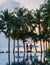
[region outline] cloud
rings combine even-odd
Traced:
[[[7,9],[12,10],[16,7],[23,6],[29,9],[34,9],[39,8],[40,4],[44,3],[44,0],[0,0],[0,10],[2,10],[6,8],[9,8]]]
[[[23,6],[24,6],[29,9],[34,9],[39,8],[39,7],[43,2],[44,4],[44,0],[19,0],[19,1],[22,5]]]
[[[16,7],[19,7],[20,5],[20,3],[18,2],[13,1],[15,0],[6,0],[1,6],[0,4],[1,9],[0,10],[3,10],[7,8],[8,9],[11,11],[12,10]]]
[[[5,2],[7,1],[5,0],[0,0],[0,5],[1,5]]]

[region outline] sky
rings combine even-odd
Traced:
[[[34,9],[39,8],[40,4],[44,3],[44,0],[19,0],[19,3],[20,1],[22,5],[29,9]]]
[[[26,8],[30,9],[34,9],[35,11],[35,9],[40,7],[40,5],[44,3],[44,0],[0,0],[0,11],[6,8],[10,9],[8,10],[12,10],[16,7],[23,6]],[[0,36],[0,50],[2,48],[3,49],[7,48],[8,42],[6,41],[8,41],[5,37],[3,33],[1,33]],[[13,42],[12,44],[13,41],[11,39],[11,47],[13,47]]]
[[[44,0],[0,0],[0,10],[7,8],[12,10],[14,8],[17,6],[23,6],[29,9],[34,9],[34,11],[37,7],[38,9],[43,2],[44,4]]]

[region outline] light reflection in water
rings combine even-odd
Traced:
[[[0,56],[0,64],[5,65],[9,64],[7,65],[43,65],[41,64],[46,65],[50,65],[47,60],[44,56],[44,53],[40,54],[42,53],[24,53],[26,54],[22,53],[19,53],[19,55],[16,53],[3,53],[5,54],[0,54],[1,58]],[[25,55],[25,56],[24,57],[24,55]],[[2,61],[2,62],[1,63],[1,61]],[[7,64],[6,64],[6,63],[7,63]]]

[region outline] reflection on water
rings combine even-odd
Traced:
[[[26,54],[22,53],[19,53],[19,56],[18,53],[3,53],[5,54],[0,54],[0,64],[3,65],[50,65],[50,58],[45,58],[44,55],[45,57],[44,53],[24,53]]]

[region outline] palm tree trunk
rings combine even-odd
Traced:
[[[10,53],[8,53],[8,65],[10,65]]]
[[[45,44],[43,40],[43,46],[45,52]]]
[[[48,48],[49,46],[49,40],[48,42]]]
[[[41,54],[41,62],[42,60],[42,52]]]
[[[37,46],[36,45],[34,40],[34,46]],[[35,48],[36,53],[37,51],[36,47]]]
[[[15,39],[12,41],[14,41],[13,46],[13,54],[15,50]]]
[[[10,54],[10,36],[8,39],[8,51]]]
[[[40,37],[40,41],[41,53],[42,51],[42,46],[41,39]],[[39,22],[39,35],[41,35],[40,30],[41,32],[40,24]]]
[[[12,41],[14,41],[13,46],[13,52],[14,62],[15,64],[15,39]]]
[[[23,41],[24,51],[24,59],[25,57],[25,43]]]
[[[18,49],[18,63],[19,61],[19,39],[17,39],[17,43]]]
[[[47,40],[46,42],[46,51],[47,49]]]
[[[14,61],[15,64],[15,53],[13,53]]]
[[[10,65],[10,36],[8,39],[8,59],[9,65]]]
[[[41,52],[42,54],[42,46],[41,39],[40,42]]]

